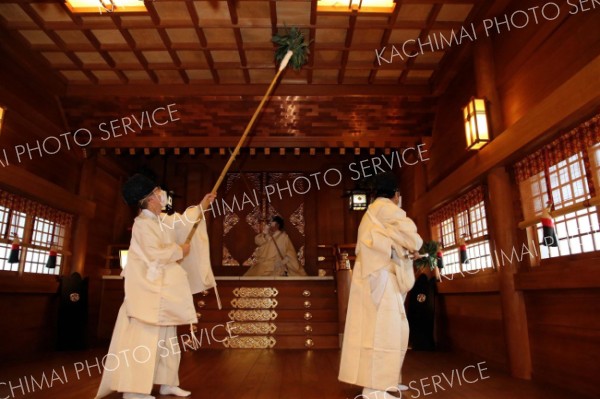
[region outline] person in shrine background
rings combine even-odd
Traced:
[[[208,237],[206,233],[206,223],[200,209],[207,209],[215,196],[208,193],[199,205],[188,208],[184,214],[185,220],[200,220],[199,231],[193,235],[190,244],[184,243],[193,223],[184,223],[182,216],[176,213],[170,216],[161,213],[167,202],[166,193],[149,178],[141,174],[135,174],[122,187],[123,198],[129,205],[138,205],[140,212],[134,221],[127,264],[123,270],[125,297],[117,318],[99,389],[96,398],[102,398],[115,391],[123,393],[123,399],[154,399],[151,393],[154,384],[160,384],[160,395],[188,396],[192,393],[179,388],[178,371],[181,351],[168,345],[173,341],[177,342],[177,325],[198,323],[192,295],[206,285],[206,281],[214,279],[210,266]],[[184,263],[194,264],[194,268],[188,268]],[[187,256],[186,262],[177,263]]]
[[[296,251],[290,238],[284,230],[284,220],[279,216],[272,216],[268,225],[263,226],[263,231],[255,236],[255,242],[258,247],[256,253],[257,261],[245,274],[245,276],[305,276],[307,275],[303,267],[299,264]]]
[[[400,200],[397,180],[393,172],[377,175],[376,186],[376,199],[368,208],[359,225],[356,252],[356,259],[353,272],[340,363],[339,380],[363,387],[362,398],[376,399],[395,398],[386,391],[398,392],[405,389],[402,385],[401,369],[408,344],[409,328],[404,307],[404,298],[415,282],[412,260],[408,256],[416,256],[423,242],[414,223],[399,206]]]

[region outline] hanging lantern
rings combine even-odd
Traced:
[[[540,244],[549,247],[558,247],[558,241],[555,230],[555,226],[554,221],[549,212],[549,208],[547,208],[543,211],[541,220],[543,232],[543,242]]]
[[[477,150],[486,145],[490,141],[490,137],[487,119],[485,100],[473,97],[463,109],[464,122],[467,146],[467,150]]]
[[[15,234],[14,240],[13,240],[8,260],[8,263],[12,264],[17,263],[19,263],[20,247],[20,241],[17,235]]]
[[[461,264],[465,264],[469,263],[469,261],[467,253],[467,248],[466,243],[464,237],[461,237],[460,242],[459,240],[460,248],[459,246],[460,252],[460,260]]]
[[[50,248],[49,255],[46,265],[46,268],[54,269],[56,267],[57,259],[57,252],[55,247],[53,246]]]

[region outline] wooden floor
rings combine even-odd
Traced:
[[[234,398],[239,399],[354,399],[361,392],[360,388],[341,383],[337,380],[339,350],[304,351],[300,350],[206,350],[198,352],[188,352],[183,354],[180,370],[181,387],[192,391],[191,398],[214,399]],[[481,371],[476,370],[478,361],[469,360],[447,353],[409,352],[404,367],[405,383],[414,388],[404,393],[404,398],[475,399],[526,399],[583,398],[568,391],[536,383],[514,379],[501,372],[491,370],[488,364],[480,364]],[[4,362],[0,366],[0,397],[56,399],[60,398],[93,399],[100,380],[99,369],[93,365],[105,354],[100,350],[85,352],[53,354],[34,361]],[[122,397],[116,393],[107,398],[114,399]],[[471,383],[462,380],[463,368],[464,375]],[[32,378],[38,382],[38,386],[31,382]],[[15,388],[11,393],[10,384]],[[45,374],[47,381],[42,383]],[[155,395],[160,398],[156,388]]]

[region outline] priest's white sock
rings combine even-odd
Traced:
[[[136,393],[123,393],[123,399],[155,399],[155,397],[151,395]]]
[[[167,385],[161,385],[160,390],[160,394],[163,395],[172,395],[180,397],[186,397],[191,395],[191,393],[192,392],[181,389],[180,387]]]

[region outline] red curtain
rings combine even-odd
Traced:
[[[564,133],[559,137],[550,143],[515,164],[514,169],[516,178],[519,183],[543,171],[547,171],[548,168],[579,152],[583,152],[584,163],[588,180],[591,193],[593,196],[593,184],[591,184],[591,173],[590,164],[587,152],[588,148],[600,142],[600,114],[597,115],[573,129]]]
[[[477,187],[460,197],[439,209],[430,214],[429,217],[430,226],[435,226],[452,217],[478,204],[484,200],[484,191],[482,186],[477,186]]]
[[[12,193],[0,189],[0,206],[17,211],[25,213],[28,215],[36,216],[61,225],[65,226],[66,229],[70,228],[73,219],[73,215],[55,209]]]

